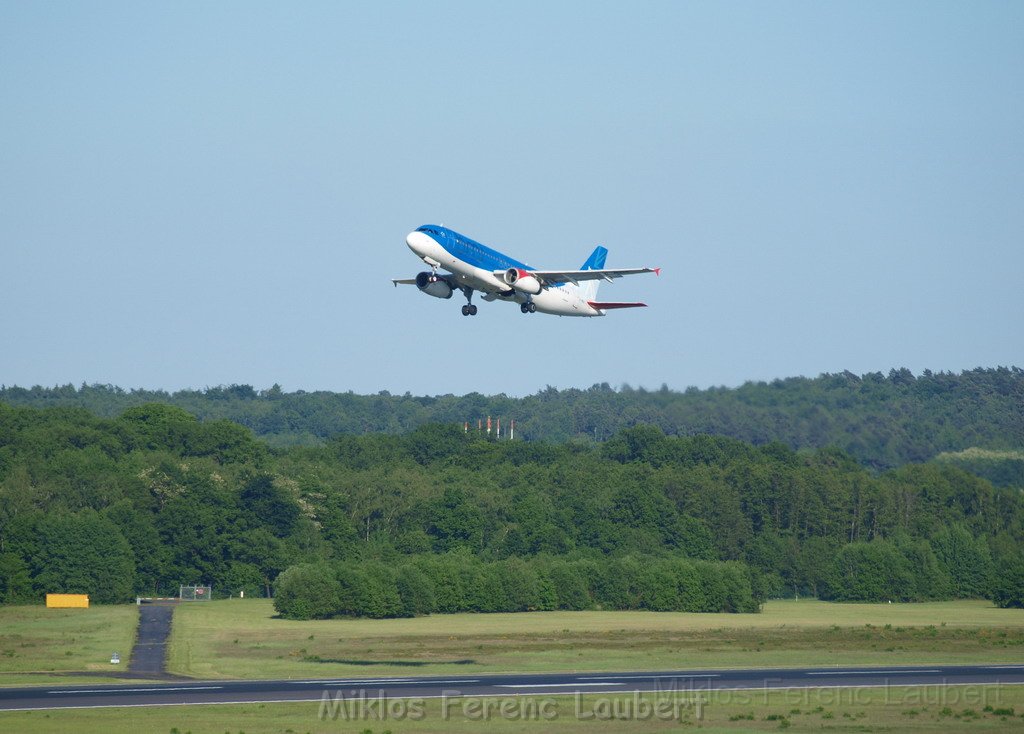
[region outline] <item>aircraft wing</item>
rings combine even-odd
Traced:
[[[417,284],[416,278],[410,279],[391,279],[395,287],[400,284],[413,285]]]
[[[546,270],[532,270],[528,272],[544,284],[562,283],[566,282],[576,284],[582,281],[599,280],[605,280],[610,282],[614,279],[629,275],[653,272],[660,275],[660,268],[645,268],[605,269],[567,270],[558,271]],[[501,277],[505,271],[495,271],[495,276]]]

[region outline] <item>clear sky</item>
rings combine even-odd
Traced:
[[[837,371],[950,370],[1024,364],[1024,3],[1016,2],[333,2],[0,2],[0,384],[102,383],[173,390],[243,382],[261,388],[428,394],[481,392],[517,395],[597,383],[681,389]],[[482,303],[477,317],[460,316],[461,298],[441,301],[389,282],[424,269],[403,242],[407,232],[424,223],[444,224],[543,269],[576,268],[598,243],[610,248],[608,267],[661,266],[662,277],[638,276],[602,286],[604,300],[645,300],[651,308],[616,312],[601,320],[524,315],[512,305]]]

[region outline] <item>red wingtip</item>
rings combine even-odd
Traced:
[[[660,276],[661,269],[660,267],[658,268],[654,268],[654,273],[655,271],[656,276]]]

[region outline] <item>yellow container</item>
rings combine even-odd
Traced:
[[[46,606],[49,608],[89,608],[89,596],[84,594],[46,594]]]

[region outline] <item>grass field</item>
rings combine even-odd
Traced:
[[[516,671],[665,669],[699,667],[997,662],[1018,663],[1024,658],[1024,610],[1002,610],[978,601],[906,605],[833,604],[814,601],[771,601],[757,616],[626,612],[565,612],[483,615],[440,615],[418,619],[295,621],[277,619],[267,600],[229,600],[181,606],[176,610],[170,664],[173,672],[205,678],[246,678],[360,676]],[[380,720],[379,709],[349,708],[335,719],[320,703],[189,706],[0,713],[0,732],[227,732],[298,734],[305,732],[488,732],[749,731],[1005,731],[1024,730],[1024,686],[964,687],[855,688],[765,692],[726,691],[704,694],[699,704],[691,692],[673,697],[573,696],[493,699],[487,719],[470,699],[445,703],[435,699],[390,701],[400,714]],[[138,617],[135,605],[84,610],[48,610],[42,607],[0,607],[0,683],[51,683],[62,672],[124,670]],[[121,650],[123,664],[111,667],[109,654]]]
[[[637,612],[543,612],[520,614],[438,615],[416,619],[292,621],[277,619],[269,600],[229,600],[178,607],[168,656],[170,672],[202,678],[264,678],[452,674],[500,672],[614,671],[716,667],[828,665],[882,665],[989,662],[1020,662],[1024,654],[1024,610],[1002,610],[983,600],[918,604],[835,604],[811,600],[768,602],[761,614],[688,614]]]
[[[94,605],[87,609],[49,609],[43,606],[0,606],[0,685],[48,684],[82,682],[68,679],[64,674],[73,672],[110,673],[112,677],[126,671],[138,623],[138,609],[135,605],[103,606]],[[110,664],[113,652],[119,652],[121,664]],[[99,682],[98,677],[88,677],[91,682]]]
[[[981,732],[1024,731],[1024,686],[986,687],[910,687],[761,692],[726,691],[703,695],[699,702],[694,694],[633,696],[593,696],[505,697],[501,699],[421,699],[385,701],[375,707],[355,705],[333,709],[318,702],[298,703],[20,712],[0,713],[0,730],[30,734],[38,732],[72,732],[76,734],[105,734],[109,732],[159,732],[203,734],[284,734],[358,732],[423,734],[486,731],[498,734],[691,731],[722,732],[759,731],[878,731],[923,732],[954,731]]]

